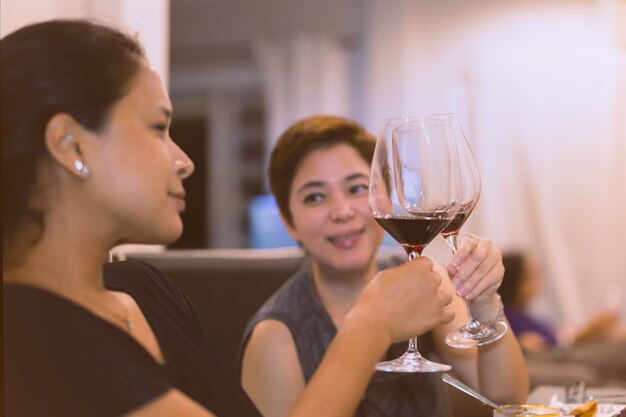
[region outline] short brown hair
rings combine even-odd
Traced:
[[[334,116],[318,115],[299,120],[288,128],[279,138],[272,152],[269,163],[268,172],[270,187],[279,207],[281,214],[289,224],[293,224],[292,216],[289,210],[289,201],[291,184],[301,162],[310,152],[323,148],[328,148],[340,144],[346,144],[354,148],[368,164],[371,164],[376,142],[375,137],[354,121],[345,118]]]

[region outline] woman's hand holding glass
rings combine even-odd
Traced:
[[[467,324],[449,333],[445,340],[448,345],[458,348],[476,347],[496,341],[504,335],[508,327],[505,321],[499,319],[498,311],[492,316],[477,315],[474,309],[483,310],[483,303],[479,301],[474,303],[469,301],[489,289],[481,299],[493,299],[497,289],[501,283],[504,271],[501,260],[501,254],[490,241],[471,235],[465,236],[463,248],[458,247],[459,232],[478,202],[482,187],[480,175],[470,147],[459,122],[453,114],[440,114],[427,117],[451,124],[458,164],[456,172],[458,189],[457,194],[460,208],[454,219],[441,233],[453,252],[452,268],[449,269],[453,283],[459,296],[464,297],[470,320]],[[500,301],[488,303],[500,307]]]
[[[463,238],[454,256],[446,267],[454,288],[458,296],[463,297],[472,302],[472,311],[477,320],[483,322],[495,321],[500,311],[500,303],[497,291],[501,284],[504,274],[501,251],[488,239],[473,235],[468,235]]]
[[[455,316],[450,304],[453,298],[452,293],[441,286],[442,276],[434,270],[432,261],[426,257],[419,257],[411,262],[407,262],[395,268],[390,268],[380,272],[376,276],[365,288],[360,295],[357,303],[348,316],[348,320],[359,318],[361,323],[365,323],[377,329],[377,333],[393,342],[403,341],[420,334],[424,334],[433,328],[451,321]]]

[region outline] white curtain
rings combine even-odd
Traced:
[[[615,14],[610,2],[512,2],[444,0],[435,3],[400,0],[391,8],[384,0],[370,0],[366,60],[366,125],[374,130],[379,120],[392,114],[457,113],[468,134],[482,173],[484,188],[480,203],[463,233],[473,232],[490,237],[504,250],[523,250],[537,255],[543,266],[544,293],[534,306],[535,311],[556,322],[580,323],[594,311],[611,302],[626,316],[625,300],[616,296],[626,290],[624,263],[626,254],[626,43],[622,38],[626,28],[613,27]],[[435,256],[445,261],[450,255],[438,251]]]
[[[476,225],[506,248],[516,248],[536,253],[543,262],[546,293],[537,308],[546,316],[557,314],[571,323],[580,323],[603,304],[617,286],[626,285],[620,265],[626,252],[626,180],[623,167],[626,162],[624,130],[619,127],[626,117],[626,113],[619,103],[626,92],[617,88],[620,81],[620,56],[625,53],[596,38],[592,43],[571,35],[572,39],[515,44],[505,51],[499,49],[475,51],[481,57],[472,69],[475,95],[472,102],[476,128],[471,132],[477,143],[479,161],[485,176],[485,200]],[[494,83],[494,72],[500,75]]]
[[[316,114],[329,114],[350,116],[350,84],[349,80],[350,60],[348,49],[343,41],[326,35],[314,35],[300,34],[295,36],[285,37],[261,37],[254,44],[256,59],[261,73],[266,113],[266,161],[273,146],[280,134],[291,124],[301,118]]]

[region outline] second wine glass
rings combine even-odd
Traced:
[[[450,154],[445,141],[439,139],[445,132],[445,127],[439,122],[433,127],[421,118],[393,118],[382,121],[371,167],[369,194],[370,207],[376,220],[405,250],[410,261],[419,256],[423,250],[450,222],[457,207],[453,196]],[[376,370],[391,372],[442,372],[452,368],[448,365],[429,361],[420,354],[417,348],[417,337],[410,339],[408,350],[400,357],[393,360],[379,363],[375,366]],[[411,210],[407,210],[400,201],[400,196],[409,203]]]
[[[459,203],[460,207],[452,222],[442,231],[442,235],[454,254],[457,250],[457,242],[460,231],[475,207],[480,197],[482,185],[480,175],[471,150],[461,126],[453,113],[428,116],[451,124],[453,131],[457,154],[458,164]],[[464,298],[470,320],[467,324],[447,334],[445,341],[448,345],[458,348],[469,348],[484,345],[499,340],[506,332],[508,327],[505,321],[498,321],[482,322],[476,319],[473,313],[471,302]]]

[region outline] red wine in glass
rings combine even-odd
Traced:
[[[405,250],[410,257],[412,252],[421,255],[423,250],[450,222],[450,217],[443,217],[441,213],[423,213],[412,216],[402,217],[375,217],[375,219]]]
[[[469,217],[475,205],[473,202],[468,204],[463,205],[456,214],[451,222],[442,230],[441,235],[445,238],[447,238],[454,235],[458,236],[460,230],[463,225]]]
[[[419,256],[427,245],[447,226],[458,208],[452,185],[456,177],[453,173],[449,141],[451,125],[446,122],[442,123],[437,120],[426,120],[420,117],[398,117],[384,120],[381,125],[371,167],[369,193],[369,204],[374,217],[381,226],[404,248],[410,261]],[[407,351],[398,358],[376,364],[375,369],[386,372],[441,372],[450,370],[451,366],[431,361],[421,356],[417,348],[417,337],[410,339]],[[394,138],[399,132],[401,145],[399,152]],[[400,195],[408,202],[409,210],[403,206]],[[403,144],[414,144],[406,153]]]
[[[463,131],[456,117],[452,114],[439,114],[431,117],[451,124],[453,129],[453,137],[457,154],[458,168],[456,172],[458,179],[460,208],[452,221],[441,233],[454,254],[457,249],[457,241],[460,230],[467,220],[479,200],[481,189],[481,181],[478,169]],[[477,320],[473,314],[471,302],[464,298],[470,321],[463,326],[447,334],[445,340],[448,345],[458,348],[468,348],[480,346],[497,341],[505,334],[508,328],[506,322],[495,320],[487,322]]]

